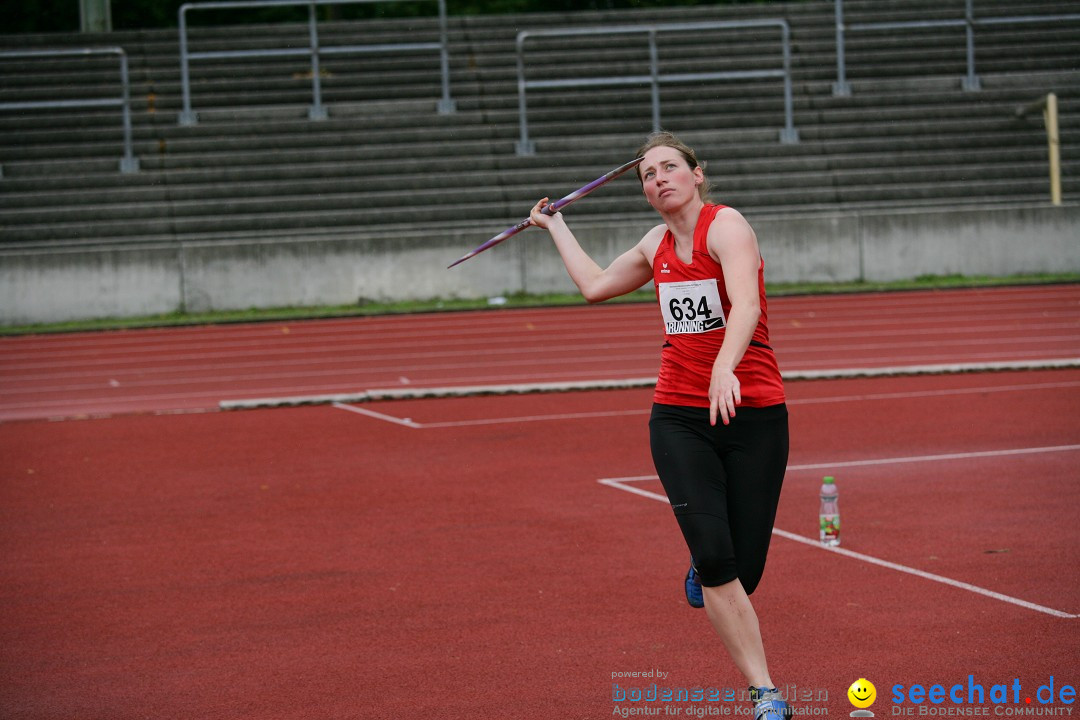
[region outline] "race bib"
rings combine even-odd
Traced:
[[[659,283],[659,300],[667,334],[703,333],[725,327],[725,319],[716,279]]]

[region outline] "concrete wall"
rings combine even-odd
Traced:
[[[100,247],[7,249],[0,252],[0,323],[12,324],[258,307],[353,304],[365,300],[387,301],[431,298],[484,297],[517,292],[570,292],[574,289],[546,235],[531,229],[451,270],[445,266],[504,227],[478,229],[466,226],[419,234],[329,236],[296,240],[222,240],[211,242]],[[768,282],[894,280],[929,275],[1002,275],[1043,272],[1080,272],[1080,206],[1053,207],[1031,206],[827,214],[790,217],[751,217],[765,260]],[[585,248],[602,266],[633,244],[651,226],[651,220],[613,224],[576,223],[570,222]]]

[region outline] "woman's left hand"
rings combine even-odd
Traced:
[[[736,408],[741,402],[740,382],[732,370],[714,365],[709,391],[710,409],[710,424],[715,426],[718,414],[724,425],[728,425],[731,418],[735,417]]]

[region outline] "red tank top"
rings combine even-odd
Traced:
[[[673,234],[667,230],[658,247],[652,264],[657,297],[665,324],[665,340],[654,398],[655,403],[700,407],[709,407],[708,393],[713,364],[724,339],[726,320],[731,308],[721,266],[710,255],[706,244],[708,230],[717,213],[725,206],[707,204],[702,209],[695,227],[693,252],[690,264],[683,263],[677,256]],[[742,406],[765,407],[782,403],[785,399],[783,384],[774,353],[769,345],[763,259],[757,271],[761,314],[749,346],[735,370],[740,386]]]

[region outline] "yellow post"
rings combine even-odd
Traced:
[[[1052,204],[1056,206],[1061,205],[1060,147],[1058,117],[1057,96],[1053,93],[1048,93],[1044,110],[1044,119],[1047,132],[1049,156],[1051,192]]]

